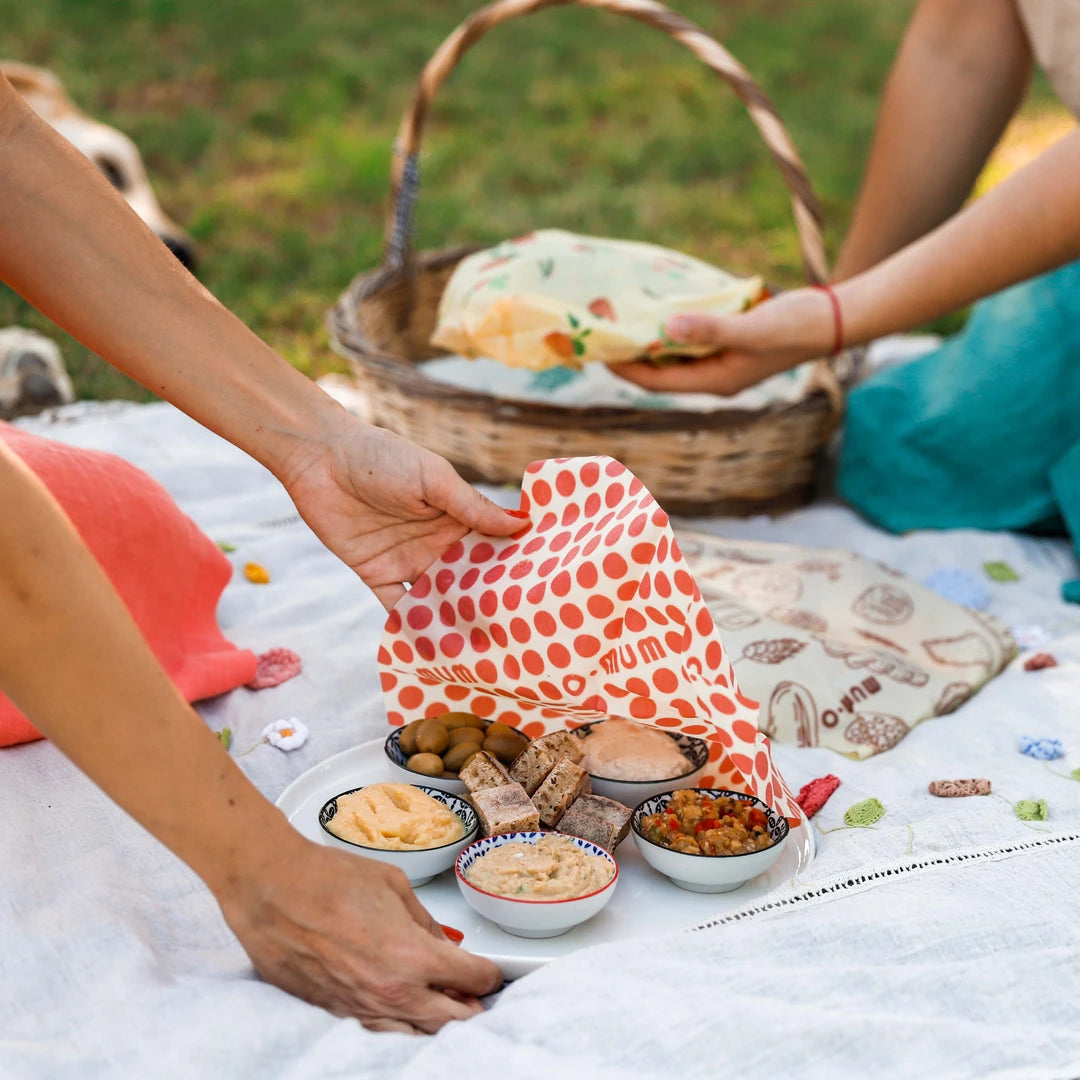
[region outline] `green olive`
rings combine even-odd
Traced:
[[[418,748],[416,744],[416,734],[419,727],[424,721],[420,719],[407,724],[401,731],[399,738],[399,745],[406,756],[410,756],[418,752]]]
[[[464,742],[473,742],[478,745],[483,742],[485,736],[484,732],[476,728],[470,727],[462,727],[450,731],[448,746],[452,748]]]
[[[485,724],[479,716],[465,712],[451,712],[437,718],[449,731],[461,728],[471,728],[483,731]]]
[[[426,776],[435,777],[441,777],[444,771],[444,764],[441,758],[435,753],[421,753],[413,754],[406,762],[406,769]]]
[[[480,748],[480,743],[470,740],[465,740],[447,750],[442,757],[445,768],[452,771],[460,771],[466,761],[478,752]]]
[[[494,756],[505,765],[509,765],[527,745],[528,740],[512,730],[507,733],[488,734],[483,743],[483,749]]]
[[[440,755],[447,749],[449,741],[447,729],[438,720],[429,719],[422,722],[416,733],[416,744],[419,752]]]

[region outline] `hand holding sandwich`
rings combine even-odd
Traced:
[[[842,342],[845,346],[861,344],[890,333],[911,329],[999,290],[1080,257],[1080,132],[1074,132],[935,230],[862,273],[836,284],[833,290],[841,312]],[[714,356],[658,368],[643,361],[614,367],[613,371],[651,390],[713,392],[727,396],[804,360],[829,355],[836,339],[830,299],[819,289],[798,289],[765,302],[745,313],[720,318],[704,315],[677,316],[666,326],[672,340],[716,346]]]

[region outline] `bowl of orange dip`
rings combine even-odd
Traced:
[[[412,886],[422,885],[453,865],[458,855],[478,833],[479,821],[475,811],[464,799],[437,788],[406,784],[385,783],[369,785],[340,793],[325,803],[318,814],[326,844],[400,867],[405,872]]]

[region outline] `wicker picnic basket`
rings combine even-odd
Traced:
[[[436,91],[472,45],[499,23],[546,8],[576,4],[628,16],[673,36],[730,85],[750,114],[788,188],[807,277],[811,284],[826,281],[827,270],[818,205],[802,162],[772,104],[732,54],[694,25],[654,0],[498,0],[469,17],[446,39],[424,68],[396,141],[383,266],[354,278],[326,319],[333,346],[350,361],[358,388],[368,397],[373,421],[449,458],[467,479],[517,484],[529,462],[552,457],[607,454],[621,461],[642,480],[669,511],[687,514],[745,514],[782,511],[804,503],[812,495],[815,464],[843,412],[843,393],[833,366],[823,360],[816,365],[811,392],[798,402],[755,410],[719,410],[709,413],[610,407],[571,408],[504,398],[448,385],[427,377],[417,364],[443,353],[430,345],[442,292],[459,260],[488,244],[417,253],[412,246],[413,214],[419,179],[418,164],[423,126]]]

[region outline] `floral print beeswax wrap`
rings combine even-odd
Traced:
[[[388,617],[378,656],[383,692],[391,725],[462,709],[516,727],[531,736],[617,714],[666,730],[703,738],[710,743],[709,766],[700,784],[750,792],[797,824],[798,806],[772,762],[769,740],[757,729],[758,704],[741,691],[733,666],[662,509],[640,481],[616,460],[599,457],[553,460],[531,464],[524,479],[522,501],[533,517],[528,527],[508,539],[471,533],[448,550],[416,583]]]
[[[662,325],[676,313],[728,314],[746,309],[764,295],[760,278],[740,279],[695,258],[649,244],[581,236],[560,230],[542,230],[467,257],[456,268],[442,296],[433,344],[466,357],[490,357],[510,366],[539,370],[559,365],[577,367],[587,360],[610,364],[648,357],[694,354],[695,350],[666,341]],[[702,356],[710,350],[701,346],[695,351]]]
[[[802,548],[786,544],[723,540],[710,535],[679,532],[680,544],[727,648],[741,687],[761,701],[760,728],[774,740],[805,746],[826,746],[854,758],[865,758],[893,747],[919,721],[953,711],[1000,671],[1017,652],[1011,633],[993,617],[951,602],[885,566],[842,550]]]

